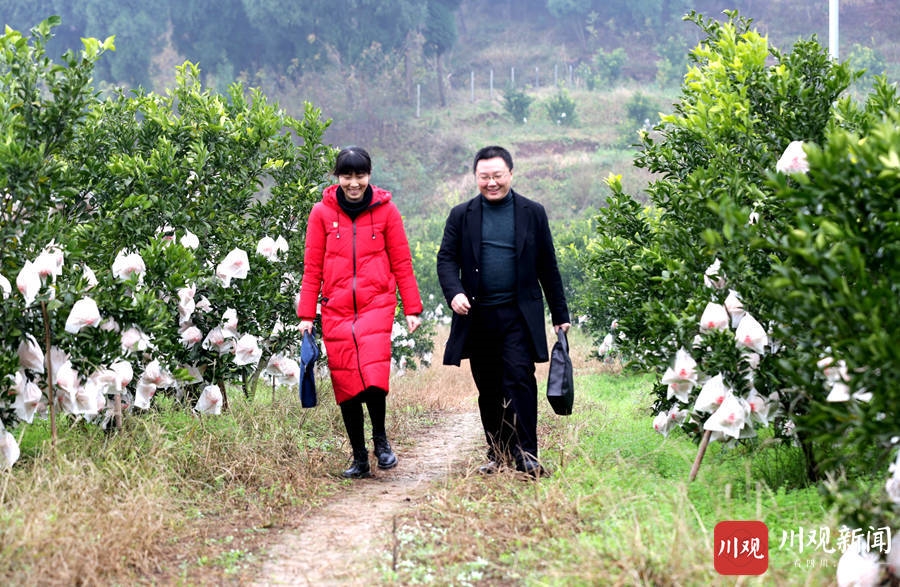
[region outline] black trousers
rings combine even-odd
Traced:
[[[385,424],[386,412],[386,391],[377,387],[372,386],[339,405],[348,436],[354,455],[360,455],[367,452],[365,441],[363,403],[367,407],[371,421],[373,436],[384,436],[386,432]]]
[[[470,333],[470,365],[474,381],[479,393],[478,402],[482,423],[489,448],[489,457],[495,460],[512,457],[519,463],[523,455],[538,456],[537,439],[537,386],[531,340],[527,326],[516,303],[499,306],[477,307]]]

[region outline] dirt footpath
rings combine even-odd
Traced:
[[[403,514],[418,506],[430,485],[453,471],[465,472],[478,464],[478,450],[484,443],[478,412],[445,413],[439,423],[423,432],[412,446],[394,445],[400,464],[390,471],[377,470],[372,456],[374,477],[356,481],[333,497],[329,503],[297,520],[296,525],[283,531],[279,541],[270,548],[259,577],[253,584],[258,587],[285,585],[369,585],[379,578],[374,574],[380,561],[390,560],[393,544],[392,531],[395,516]]]

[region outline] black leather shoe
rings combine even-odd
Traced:
[[[353,449],[353,460],[351,466],[342,473],[343,477],[357,479],[370,477],[371,473],[370,470],[368,450],[364,447],[363,447]]]
[[[524,456],[517,460],[516,469],[518,471],[526,474],[534,478],[548,477],[547,471],[543,468],[539,461],[533,457],[529,456]]]
[[[350,468],[343,471],[342,476],[346,478],[352,478],[357,479],[370,477],[371,475],[370,466],[368,461],[360,461],[354,460]]]
[[[390,469],[396,466],[398,462],[398,460],[389,443],[386,436],[377,435],[373,437],[374,447],[374,453],[377,459],[377,465],[379,469]]]
[[[486,463],[482,465],[478,468],[478,473],[484,475],[491,475],[497,473],[499,470],[499,465],[497,461],[491,460]]]

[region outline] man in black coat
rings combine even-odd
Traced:
[[[489,474],[506,462],[514,461],[517,469],[535,477],[545,474],[538,458],[536,426],[538,397],[534,363],[548,361],[549,357],[545,328],[544,295],[547,300],[554,330],[569,330],[570,319],[547,216],[543,206],[511,190],[513,167],[511,154],[504,147],[491,146],[481,149],[475,156],[473,168],[480,195],[453,208],[447,219],[437,259],[437,272],[444,296],[454,313],[443,360],[444,365],[460,365],[461,359],[468,358],[479,396],[479,410],[488,445],[488,462],[479,469]]]

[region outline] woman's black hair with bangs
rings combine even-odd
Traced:
[[[338,154],[336,158],[333,173],[336,176],[361,173],[366,174],[371,174],[372,165],[370,156],[366,150],[360,147],[355,146],[351,146],[342,149]]]

